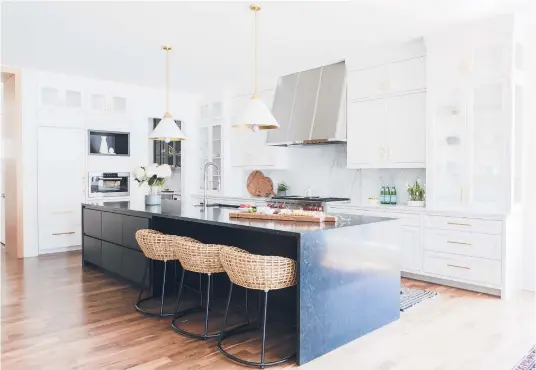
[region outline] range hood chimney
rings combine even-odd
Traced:
[[[346,142],[346,63],[342,61],[337,63],[285,76],[279,78],[273,105],[272,113],[280,125],[280,129],[268,131],[267,144],[277,146],[312,144],[322,144]]]

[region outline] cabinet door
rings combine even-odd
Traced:
[[[109,212],[102,212],[102,239],[119,245],[123,245],[122,232],[122,223],[123,215]]]
[[[425,93],[416,93],[393,97],[386,99],[386,113],[387,117],[386,136],[388,140],[386,147],[386,153],[387,161],[393,164],[397,164],[407,167],[417,167],[424,168],[426,159],[426,108]]]
[[[347,131],[347,161],[349,166],[353,168],[368,167],[372,167],[384,161],[385,155],[384,143],[385,139],[385,101],[381,99],[348,104]]]
[[[102,259],[101,266],[108,271],[118,274],[122,275],[122,255],[124,248],[120,246],[110,243],[102,241]]]
[[[404,271],[418,271],[422,270],[421,228],[412,226],[401,226],[401,236],[400,240],[401,246],[401,269]]]
[[[101,238],[102,232],[102,212],[100,211],[88,209],[84,209],[84,225],[83,223],[84,234],[97,238]]]
[[[102,265],[101,255],[102,251],[101,241],[84,235],[83,248],[83,259],[98,266]]]
[[[136,240],[135,235],[136,231],[149,228],[149,219],[145,218],[130,216],[123,216],[122,225],[122,245],[135,250],[141,250]]]
[[[369,98],[373,98],[387,93],[389,85],[388,80],[388,73],[387,66],[380,66],[351,72],[348,74],[348,100],[352,101]]]
[[[423,57],[417,58],[389,64],[389,93],[396,94],[403,92],[419,90],[426,88],[425,71],[426,73],[425,62],[425,58]]]
[[[57,248],[75,245],[81,245],[81,205],[85,197],[85,175],[84,166],[86,154],[86,134],[83,130],[62,128],[40,127],[38,131],[38,171],[37,175],[39,235],[39,246],[40,252]]]
[[[126,248],[124,248],[122,252],[122,256],[120,274],[127,279],[135,283],[140,284],[142,281],[146,264],[146,259],[143,253]]]

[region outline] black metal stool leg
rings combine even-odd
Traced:
[[[163,310],[164,308],[165,287],[166,278],[167,266],[167,261],[164,261],[164,268],[162,284],[161,300],[160,315],[163,316],[164,314]]]
[[[265,346],[266,330],[267,310],[268,295],[268,291],[265,291],[264,300],[264,313],[263,317],[262,334],[262,342],[261,347],[262,345],[261,354],[261,368],[264,368],[265,363],[264,358],[265,360]]]
[[[226,324],[228,313],[232,295],[233,285],[235,285],[231,282],[230,281],[230,286],[228,296],[225,313],[224,316],[220,333],[220,335],[218,338],[218,347],[220,344],[224,337],[224,332]]]
[[[174,311],[174,315],[176,315],[178,312],[179,305],[182,292],[183,285],[184,281],[185,272],[184,268],[182,271],[181,278],[179,286],[179,290],[178,293],[176,306]]]
[[[208,274],[207,287],[206,307],[205,313],[204,332],[204,336],[206,337],[208,333],[208,320],[210,301],[211,281],[211,275],[210,273]]]
[[[248,299],[248,289],[245,289],[245,305],[246,317],[246,321],[249,326],[250,322],[249,313],[249,307],[248,309],[249,304]]]

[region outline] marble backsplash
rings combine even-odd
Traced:
[[[296,195],[304,195],[307,188],[311,189],[311,195],[345,197],[351,198],[352,203],[361,204],[366,204],[369,197],[378,197],[382,183],[390,186],[394,184],[397,190],[399,204],[407,203],[407,193],[405,189],[407,184],[414,183],[416,179],[420,179],[424,185],[426,174],[425,169],[368,169],[358,170],[346,168],[346,144],[333,144],[332,145],[298,146],[289,148],[290,169],[284,170],[263,170],[264,174],[272,178],[275,188],[278,182],[284,181],[291,187],[287,194]]]

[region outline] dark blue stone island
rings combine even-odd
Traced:
[[[166,233],[194,237],[202,242],[236,246],[257,254],[282,256],[296,259],[298,268],[298,287],[271,292],[270,302],[287,309],[290,315],[296,315],[296,335],[297,365],[304,364],[370,332],[398,319],[400,315],[400,271],[399,260],[400,248],[396,238],[399,221],[387,218],[337,214],[338,222],[319,224],[299,222],[238,219],[229,219],[231,208],[186,206],[177,201],[163,201],[162,206],[147,206],[130,202],[111,202],[83,204],[83,262],[96,265],[110,271],[115,261],[104,261],[118,255],[122,246],[120,259],[116,258],[115,263],[123,264],[127,255],[132,261],[112,272],[137,283],[141,280],[144,258],[132,237],[137,229],[149,227]],[[222,279],[215,285],[215,293],[225,298],[228,290],[228,281]],[[161,281],[162,272],[156,264],[152,270],[152,280]],[[158,284],[152,286],[154,296],[160,294]],[[111,252],[106,249],[114,245],[117,250]]]

